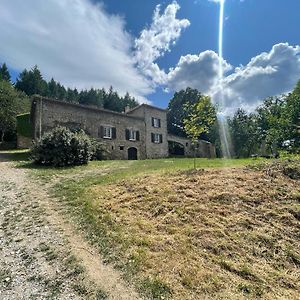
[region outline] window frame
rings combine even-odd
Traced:
[[[161,142],[161,134],[159,133],[153,133],[153,143],[158,144],[162,143]],[[156,138],[157,136],[157,140]]]
[[[103,138],[106,139],[112,139],[112,138],[113,132],[112,134],[113,129],[112,128],[114,127],[110,126],[103,126]],[[106,132],[108,129],[109,135],[106,135],[107,132]]]
[[[161,120],[158,118],[152,117],[152,126],[155,128],[160,128],[161,126]]]
[[[135,130],[129,129],[129,139],[127,140],[132,141],[137,141],[137,137],[136,139],[137,135],[137,131]]]

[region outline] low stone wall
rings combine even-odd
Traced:
[[[211,158],[216,158],[216,153],[215,146],[209,142],[203,140],[199,140],[196,144],[196,157]],[[168,134],[168,141],[173,142],[175,142],[181,144],[184,148],[184,152],[186,157],[193,157],[194,155],[194,148],[192,144],[190,139],[183,137],[177,136],[170,134]]]
[[[32,146],[32,142],[33,142],[32,138],[30,138],[18,135],[17,138],[17,148],[20,149],[26,149],[31,147]]]

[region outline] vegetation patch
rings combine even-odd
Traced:
[[[110,164],[111,171],[103,169],[104,175],[93,176],[87,169],[84,177],[82,169],[77,169],[77,175],[80,179],[65,181],[56,186],[56,194],[63,198],[92,242],[97,245],[107,261],[112,262],[126,274],[126,278],[136,283],[139,289],[151,299],[193,299],[200,294],[220,299],[265,298],[280,298],[297,299],[300,288],[298,279],[300,255],[297,212],[300,208],[296,195],[300,192],[298,182],[280,171],[274,176],[261,167],[251,168],[232,168],[189,170],[176,170],[173,165],[167,173],[165,168],[158,169],[158,161],[144,162],[103,162],[103,166]],[[157,168],[151,172],[150,163]],[[144,164],[146,168],[142,171],[140,164]]]

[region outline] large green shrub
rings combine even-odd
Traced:
[[[73,132],[68,129],[64,127],[58,127],[46,134],[45,134],[41,140],[35,143],[32,150],[31,156],[34,162],[38,164],[47,165],[51,165],[57,167],[80,165],[88,163],[92,156],[92,144],[90,138],[82,130],[75,132]]]

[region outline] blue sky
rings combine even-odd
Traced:
[[[81,88],[98,87],[113,85],[121,94],[128,91],[143,101],[151,101],[154,105],[165,107],[175,91],[188,86],[195,87],[217,100],[218,94],[216,68],[219,59],[217,55],[219,4],[209,0],[181,0],[173,1],[135,0],[74,0],[50,0],[46,2],[35,0],[11,0],[0,3],[0,26],[5,29],[0,31],[0,39],[5,42],[0,44],[0,62],[6,62],[15,76],[23,69],[38,64],[46,79],[53,77],[68,86]],[[299,22],[300,0],[227,0],[225,4],[224,49],[224,66],[227,71],[224,81],[226,105],[230,109],[241,107],[250,110],[259,104],[264,97],[289,92],[300,77],[300,43]]]

